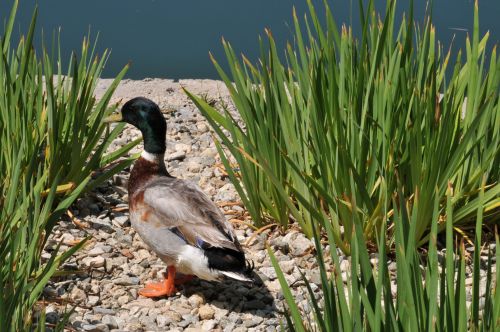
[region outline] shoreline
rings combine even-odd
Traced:
[[[161,109],[168,108],[172,106],[186,106],[191,103],[189,99],[182,90],[183,87],[197,95],[204,95],[210,98],[214,98],[221,99],[225,101],[230,98],[229,93],[223,81],[219,80],[205,79],[182,79],[178,80],[158,78],[146,78],[141,80],[123,79],[118,86],[111,98],[111,103],[123,101],[134,97],[141,96],[151,99],[159,105]],[[100,99],[103,95],[114,79],[108,79],[104,78],[99,80],[95,90],[96,97]]]

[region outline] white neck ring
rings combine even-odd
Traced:
[[[141,154],[141,157],[151,162],[159,162],[159,161],[163,162],[164,160],[164,153],[158,154],[151,153],[144,150],[143,150]]]

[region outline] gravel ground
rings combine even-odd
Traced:
[[[60,222],[50,239],[42,258],[47,260],[59,242],[63,242],[62,251],[87,236],[91,236],[89,243],[65,264],[63,268],[76,272],[69,276],[54,278],[44,290],[47,307],[47,321],[56,324],[68,308],[75,307],[67,325],[69,330],[86,331],[277,331],[282,323],[283,296],[275,273],[265,249],[266,240],[274,250],[297,301],[304,312],[310,312],[306,292],[299,270],[304,272],[314,292],[319,296],[320,276],[313,255],[313,243],[295,229],[283,234],[274,228],[255,235],[253,228],[234,221],[238,238],[244,246],[248,258],[254,261],[257,282],[253,285],[235,281],[208,282],[197,279],[179,287],[175,296],[161,299],[150,299],[139,296],[137,292],[146,282],[159,278],[166,267],[147,247],[130,226],[126,188],[129,168],[106,184],[82,198],[71,209],[72,218],[68,217]],[[167,117],[167,148],[166,159],[169,172],[174,176],[194,181],[220,206],[230,220],[249,220],[236,192],[224,173],[207,123],[181,90],[181,85],[199,95],[230,105],[228,94],[221,82],[208,80],[184,80],[177,82],[170,80],[147,79],[142,81],[123,81],[112,99],[125,101],[136,96],[145,96],[157,102]],[[138,137],[140,133],[129,125],[110,147],[111,151]],[[342,255],[341,272],[344,279],[348,278],[349,260]],[[102,80],[97,91],[101,95],[111,80]],[[481,287],[483,296],[487,290],[484,282]],[[388,266],[395,274],[395,263]],[[396,287],[393,283],[393,295],[396,295]],[[469,274],[466,283],[473,281]],[[142,150],[140,145],[132,153]]]

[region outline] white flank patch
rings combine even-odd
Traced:
[[[219,276],[219,271],[213,270],[208,267],[208,260],[201,249],[195,247],[190,245],[185,245],[178,256],[176,265],[181,273],[193,274],[197,276],[202,279],[209,280],[217,280]]]
[[[141,154],[141,157],[151,162],[163,161],[164,157],[164,154],[156,154],[148,152],[144,150],[143,150]]]

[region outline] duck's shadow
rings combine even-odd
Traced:
[[[275,300],[268,288],[264,284],[258,275],[254,271],[253,276],[254,282],[250,283],[233,280],[225,280],[221,282],[211,282],[195,278],[191,281],[183,285],[182,292],[186,297],[196,294],[202,295],[206,302],[219,308],[228,310],[229,312],[248,313],[263,317],[273,317],[277,311],[275,304]]]

